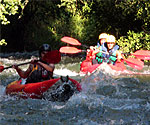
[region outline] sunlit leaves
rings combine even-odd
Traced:
[[[124,11],[123,12],[124,15],[130,14],[134,14],[136,16],[135,20],[139,19],[144,21],[145,25],[144,23],[144,27],[148,29],[148,28],[150,25],[150,4],[149,0],[131,0],[133,1],[129,0],[123,0],[117,4],[116,5],[117,7],[121,7]]]
[[[11,22],[9,21],[8,20],[6,16],[8,15],[11,16],[9,15],[14,15],[19,12],[18,11],[18,10],[20,6],[23,10],[24,5],[26,5],[28,1],[29,0],[24,0],[24,2],[21,1],[23,0],[3,0],[2,2],[1,0],[0,8],[1,12],[0,10],[0,18],[1,24],[5,25]]]
[[[3,0],[1,1],[0,2],[0,23],[4,25],[11,23],[10,22],[7,18],[7,16],[16,15],[14,14],[18,13],[19,6],[20,7],[23,9],[26,4],[27,4],[28,0],[24,0],[23,4],[22,1],[23,0]],[[0,45],[7,45],[7,44],[3,38],[0,42]]]
[[[61,0],[61,4],[59,6],[60,8],[63,7],[65,8],[65,12],[69,14],[68,20],[70,21],[68,22],[70,26],[69,31],[70,29],[71,33],[70,35],[75,37],[75,36],[79,38],[83,38],[85,34],[84,35],[85,30],[84,30],[87,25],[85,24],[88,24],[89,18],[89,14],[91,10],[91,7],[93,3],[92,1],[84,0]]]
[[[0,42],[0,46],[4,45],[8,45],[7,44],[3,38]]]
[[[127,33],[127,37],[122,37],[124,36],[120,37],[120,38],[117,42],[118,44],[124,52],[136,52],[134,51],[142,49],[146,50],[150,50],[150,41],[149,43],[150,39],[150,35],[143,32],[137,33],[134,32],[134,31],[130,31]]]

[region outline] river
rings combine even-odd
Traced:
[[[141,72],[145,75],[117,75],[113,74],[113,77],[110,73],[102,71],[97,71],[93,74],[84,76],[79,74],[79,70],[82,59],[77,59],[73,57],[72,59],[66,58],[62,60],[67,60],[66,63],[63,61],[56,65],[56,68],[54,72],[56,76],[64,75],[68,75],[78,81],[82,84],[83,91],[73,96],[65,103],[61,102],[51,102],[46,100],[30,99],[20,99],[12,97],[5,95],[5,87],[11,82],[19,78],[17,74],[14,69],[7,69],[0,73],[0,125],[37,125],[37,124],[44,125],[48,124],[51,125],[114,125],[149,125],[150,123],[150,66],[146,65]],[[25,59],[1,58],[1,61],[5,67],[14,63],[28,62],[31,59]],[[22,66],[23,69],[27,68],[27,65]]]

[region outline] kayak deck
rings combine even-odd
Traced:
[[[21,84],[22,80],[21,79],[13,82],[9,84],[6,88],[6,94],[9,95],[13,96],[16,95],[20,97],[26,99],[24,98],[41,99],[46,99],[52,101],[65,101],[69,99],[75,92],[79,92],[81,91],[81,87],[80,83],[79,83],[75,80],[68,77],[64,80],[64,77],[60,77],[60,78],[48,80],[41,82],[35,83]]]

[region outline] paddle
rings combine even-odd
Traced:
[[[48,62],[48,63],[52,63],[55,64],[60,62],[61,60],[61,54],[58,50],[55,50],[48,52],[43,58],[42,60]]]
[[[46,62],[55,64],[60,62],[61,60],[61,55],[59,51],[58,50],[55,50],[51,51],[47,53],[46,54],[42,59],[43,61],[47,61]],[[6,67],[4,69],[4,66],[0,66],[0,72],[1,72],[6,69],[12,68],[12,66]],[[22,64],[18,64],[15,66],[19,66],[31,63],[31,60],[30,62],[20,63]],[[39,61],[38,59],[37,61]]]
[[[65,36],[61,38],[61,41],[69,44],[74,45],[82,46],[88,48],[89,46],[81,44],[78,40],[71,37]]]
[[[131,53],[131,55],[133,55],[139,59],[146,60],[150,60],[150,51],[148,50],[139,50],[134,53]]]
[[[0,66],[0,72],[1,72],[6,69],[12,68],[12,64],[11,66],[7,67],[4,68],[4,66]],[[31,61],[29,62],[18,64],[15,66],[19,66],[31,63]]]
[[[101,64],[95,64],[93,65],[92,65],[88,67],[87,68],[82,70],[84,72],[85,70],[87,74],[87,72],[91,73],[97,69],[100,65]]]
[[[150,51],[148,50],[139,50],[134,53],[121,53],[124,54],[132,55],[138,58],[139,59],[146,60],[150,60]],[[65,47],[61,47],[60,50],[60,52],[63,53],[73,54],[81,52],[86,52],[86,50],[82,50],[74,47],[63,46]]]
[[[86,52],[86,50],[82,50],[75,47],[64,46],[62,47],[61,47],[59,51],[62,53],[73,54],[79,53],[82,52]]]
[[[139,50],[134,53],[129,53],[126,55],[132,55],[139,59],[146,60],[150,60],[150,51],[146,50]],[[71,37],[64,36],[61,40],[63,42],[68,43],[72,45],[81,45],[87,47],[89,46],[83,45],[77,40]],[[72,54],[74,53],[71,53],[71,51],[68,52]],[[124,54],[126,54],[125,52]]]
[[[110,65],[111,69],[115,70],[116,71],[122,71],[126,70],[126,68],[123,61],[121,62],[117,61],[116,60],[115,65],[110,64],[109,67]]]
[[[144,66],[144,62],[143,62],[140,60],[133,58],[126,58],[128,59],[123,59],[123,61],[124,61],[131,67],[138,70],[142,70]]]
[[[71,37],[65,36],[61,38],[61,41],[72,45],[81,45],[81,43],[77,40]]]
[[[144,63],[141,61],[134,58],[130,58],[126,59],[125,58],[121,61],[124,61],[131,67],[135,69],[141,70],[144,66]],[[82,52],[86,52],[86,50],[82,50],[75,47],[71,47],[66,46],[62,47],[61,47],[59,51],[62,53],[74,54],[77,53]]]

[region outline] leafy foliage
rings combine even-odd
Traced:
[[[2,25],[5,25],[10,23],[10,22],[7,18],[7,16],[16,15],[14,14],[18,13],[19,7],[22,9],[24,9],[25,5],[27,4],[28,0],[25,0],[23,3],[22,0],[2,0],[1,2],[0,0],[1,5],[0,3],[0,11],[1,9],[0,14],[0,21]],[[7,44],[3,38],[1,41],[0,39],[0,45],[7,45]]]
[[[6,51],[12,49],[17,51],[23,50],[25,51],[36,50],[41,44],[45,43],[49,43],[53,49],[59,49],[64,43],[60,41],[61,37],[66,36],[70,36],[79,40],[82,44],[91,45],[96,44],[100,33],[105,32],[116,36],[117,40],[119,37],[118,43],[122,48],[125,52],[134,51],[140,49],[150,49],[149,41],[149,37],[150,31],[149,32],[150,18],[150,4],[148,0],[100,0],[45,0],[41,1],[31,0],[12,0],[9,2],[7,2],[11,0],[3,0],[3,4],[0,7],[4,9],[0,15],[1,19],[1,23],[6,24],[9,19],[11,21],[10,25],[2,26],[2,36],[8,43],[6,47],[4,48]],[[21,45],[17,50],[15,45]],[[21,14],[19,21],[18,18],[19,14]],[[14,14],[18,16],[12,16]],[[16,14],[18,12],[18,15]]]
[[[135,20],[138,20],[139,19],[143,21],[144,23],[143,22],[143,27],[147,29],[148,31],[150,24],[150,4],[149,0],[131,0],[133,1],[129,0],[122,0],[122,1],[118,3],[120,4],[116,4],[116,6],[121,7],[123,10],[123,14],[125,15],[129,14],[133,14],[135,17],[134,21]]]
[[[18,14],[19,7],[22,9],[24,9],[24,7],[27,3],[28,1],[27,0],[22,3],[21,1],[23,0],[3,0],[0,5],[0,10],[1,8],[0,14],[0,18],[1,24],[5,25],[11,22],[7,19],[7,17],[5,16],[10,15],[8,16],[15,15],[17,12]]]
[[[65,13],[64,13],[65,15],[63,16],[68,15],[66,19],[68,20],[69,27],[68,28],[68,29],[70,32],[67,31],[65,34],[69,34],[68,35],[76,38],[77,39],[82,40],[80,41],[85,40],[86,32],[89,32],[85,30],[87,25],[89,22],[89,14],[91,11],[91,7],[93,3],[94,2],[89,2],[86,0],[83,1],[79,0],[71,0],[73,1],[67,0],[61,0],[61,4],[59,5],[60,9],[65,8]],[[66,27],[66,25],[62,26],[65,27]]]
[[[134,51],[142,49],[145,50],[150,50],[150,41],[149,43],[150,39],[150,35],[144,33],[143,31],[139,33],[135,33],[134,31],[130,31],[127,33],[127,37],[122,36],[117,42],[118,44],[121,48],[123,52],[136,52]]]
[[[0,45],[7,45],[7,42],[6,44],[5,39],[3,39],[0,41]]]

